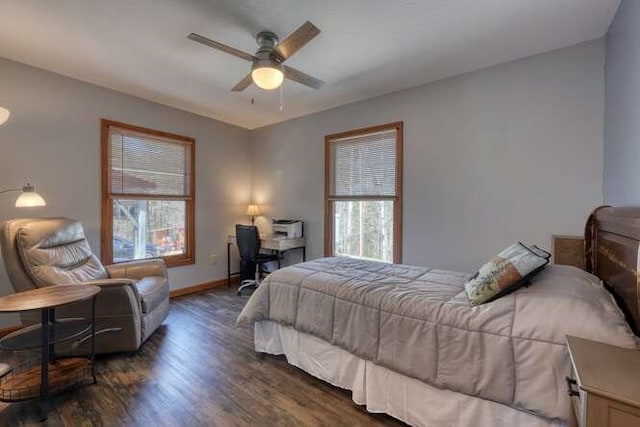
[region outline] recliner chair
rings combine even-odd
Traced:
[[[100,286],[101,290],[96,299],[96,353],[107,353],[137,350],[167,317],[169,310],[169,287],[165,265],[163,259],[155,259],[127,262],[104,266],[92,252],[87,241],[81,221],[65,218],[36,218],[11,220],[3,222],[0,234],[0,244],[6,270],[15,292],[47,286],[63,284],[91,284]],[[91,318],[91,304],[89,300],[56,308],[56,318],[82,317]],[[23,325],[36,324],[39,320],[38,313],[20,313]],[[88,341],[74,351],[80,352],[88,351]]]

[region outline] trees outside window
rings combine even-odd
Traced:
[[[102,120],[102,204],[102,259],[104,263],[120,262],[146,258],[163,257],[169,266],[189,264],[194,262],[194,220],[195,190],[194,173],[195,139],[187,137],[106,120]]]
[[[402,204],[402,121],[348,132],[330,135],[325,138],[325,256],[341,255],[397,263],[401,262]]]

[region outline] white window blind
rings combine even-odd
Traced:
[[[192,196],[190,182],[192,178],[191,163],[191,150],[189,145],[172,139],[152,136],[121,128],[109,126],[109,192],[116,195],[139,194],[161,196],[176,196],[188,197]]]
[[[356,196],[392,197],[396,195],[396,136],[397,131],[395,129],[386,131],[332,140],[330,142],[331,169],[330,180],[330,192],[329,197]]]

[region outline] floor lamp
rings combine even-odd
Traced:
[[[15,207],[37,207],[46,206],[46,203],[42,196],[39,193],[35,192],[35,187],[27,182],[27,185],[21,188],[13,189],[9,189],[0,191],[0,195],[19,192],[21,193],[16,200]]]

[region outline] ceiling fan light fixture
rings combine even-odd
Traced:
[[[260,31],[256,36],[256,41],[259,47],[254,55],[245,52],[215,40],[210,39],[196,33],[191,33],[186,37],[193,41],[252,63],[251,71],[242,78],[231,90],[235,92],[241,92],[248,88],[253,83],[263,90],[272,90],[281,87],[285,77],[298,83],[314,89],[320,89],[325,82],[288,66],[281,65],[319,34],[320,30],[310,21],[306,21],[292,33],[281,42],[277,34],[270,31]]]
[[[284,79],[283,69],[282,65],[272,60],[260,60],[255,62],[252,67],[251,76],[254,83],[260,88],[266,90],[271,90],[276,89],[281,86]]]

